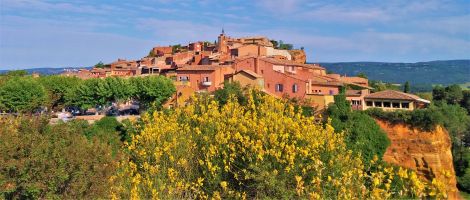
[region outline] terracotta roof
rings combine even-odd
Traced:
[[[323,82],[315,81],[311,81],[311,84],[316,85],[334,86],[343,86],[343,83],[335,81]]]
[[[348,96],[361,96],[361,90],[346,90],[345,95]]]
[[[282,60],[266,57],[261,57],[260,59],[267,62],[274,64],[284,65],[293,66],[297,66],[314,69],[322,69],[324,70],[325,68],[318,66],[320,65],[308,64],[303,64],[297,63],[293,61],[289,60]]]
[[[256,78],[264,78],[262,76],[250,70],[242,70],[236,73],[244,72]]]
[[[344,82],[360,83],[368,83],[368,80],[364,78],[358,77],[347,77],[344,76],[340,77],[340,80]]]
[[[377,93],[372,93],[364,97],[364,98],[373,99],[391,99],[402,100],[419,101],[427,103],[431,103],[427,100],[423,99],[418,96],[411,94],[401,92],[393,90],[384,90],[386,91],[375,92]]]
[[[228,65],[181,65],[175,70],[180,71],[194,71],[192,70],[199,71],[213,71],[217,69],[217,68],[230,67],[232,66]]]
[[[343,82],[344,84],[357,86],[358,87],[369,89],[374,89],[374,88],[367,86],[366,86],[359,84],[348,82]]]

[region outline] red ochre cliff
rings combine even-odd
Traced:
[[[383,161],[406,168],[415,170],[420,177],[430,180],[434,178],[448,184],[448,195],[449,199],[460,199],[456,185],[456,178],[453,166],[453,160],[451,150],[451,140],[447,131],[439,125],[432,131],[424,131],[417,128],[410,128],[409,126],[401,124],[391,124],[387,122],[379,120],[376,120],[378,124],[386,133],[392,144],[387,149],[383,157]]]

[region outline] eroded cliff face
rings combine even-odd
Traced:
[[[305,64],[306,62],[306,55],[304,50],[289,50],[288,52],[290,53],[292,57],[292,61],[297,62],[295,63]]]
[[[383,157],[384,161],[403,167],[415,170],[420,177],[430,180],[434,178],[448,184],[449,194],[448,192],[449,199],[460,199],[456,185],[456,178],[453,163],[451,149],[451,140],[447,131],[443,128],[439,126],[433,131],[428,132],[415,128],[411,128],[407,125],[399,124],[394,125],[384,121],[376,120],[379,125],[386,133],[392,144],[387,149]]]

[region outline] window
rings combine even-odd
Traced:
[[[393,108],[400,108],[400,103],[396,102],[393,102],[392,105]]]
[[[383,102],[383,107],[390,108],[391,107],[391,103],[389,102]]]
[[[264,74],[264,70],[261,70],[261,74]]]
[[[275,87],[276,92],[283,92],[283,85],[281,84],[276,84],[276,89]]]
[[[333,90],[329,90],[329,94],[332,95],[334,95],[334,91]]]
[[[375,101],[374,104],[375,107],[382,107],[382,102],[378,101]]]
[[[409,103],[408,102],[404,102],[400,105],[402,105],[402,108],[404,108],[408,109],[409,107]]]
[[[267,87],[268,88],[270,88],[270,84],[268,82]]]
[[[362,103],[358,100],[351,100],[351,104],[354,105],[359,105]]]
[[[295,93],[298,91],[298,85],[297,84],[293,84],[292,88],[292,92]]]
[[[374,106],[373,105],[372,101],[366,101],[366,105],[370,107]]]
[[[189,77],[187,76],[180,76],[179,79],[181,81],[189,81]]]
[[[204,77],[203,80],[203,82],[209,82],[209,77]]]

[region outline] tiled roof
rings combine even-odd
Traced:
[[[364,98],[371,99],[387,99],[404,100],[417,101],[421,101],[427,103],[429,103],[429,101],[423,99],[415,95],[401,92],[393,90],[384,90],[386,91],[375,92],[377,93],[372,93],[364,97]]]
[[[346,90],[345,95],[348,96],[361,96],[361,90]]]
[[[180,71],[213,71],[217,69],[217,68],[232,67],[229,65],[181,65],[175,70]]]
[[[368,83],[368,80],[364,78],[358,77],[348,77],[342,76],[344,77],[340,77],[340,80],[344,82],[360,83]]]
[[[244,72],[256,78],[262,78],[262,76],[250,70],[242,70],[237,73]]]
[[[314,85],[332,86],[343,86],[343,83],[335,81],[322,82],[316,81],[311,81],[311,84]]]
[[[283,65],[293,66],[297,66],[314,69],[322,69],[324,70],[325,68],[318,66],[320,65],[307,64],[303,64],[297,63],[293,61],[289,60],[282,60],[266,57],[261,57],[260,59],[267,62],[274,64]]]

